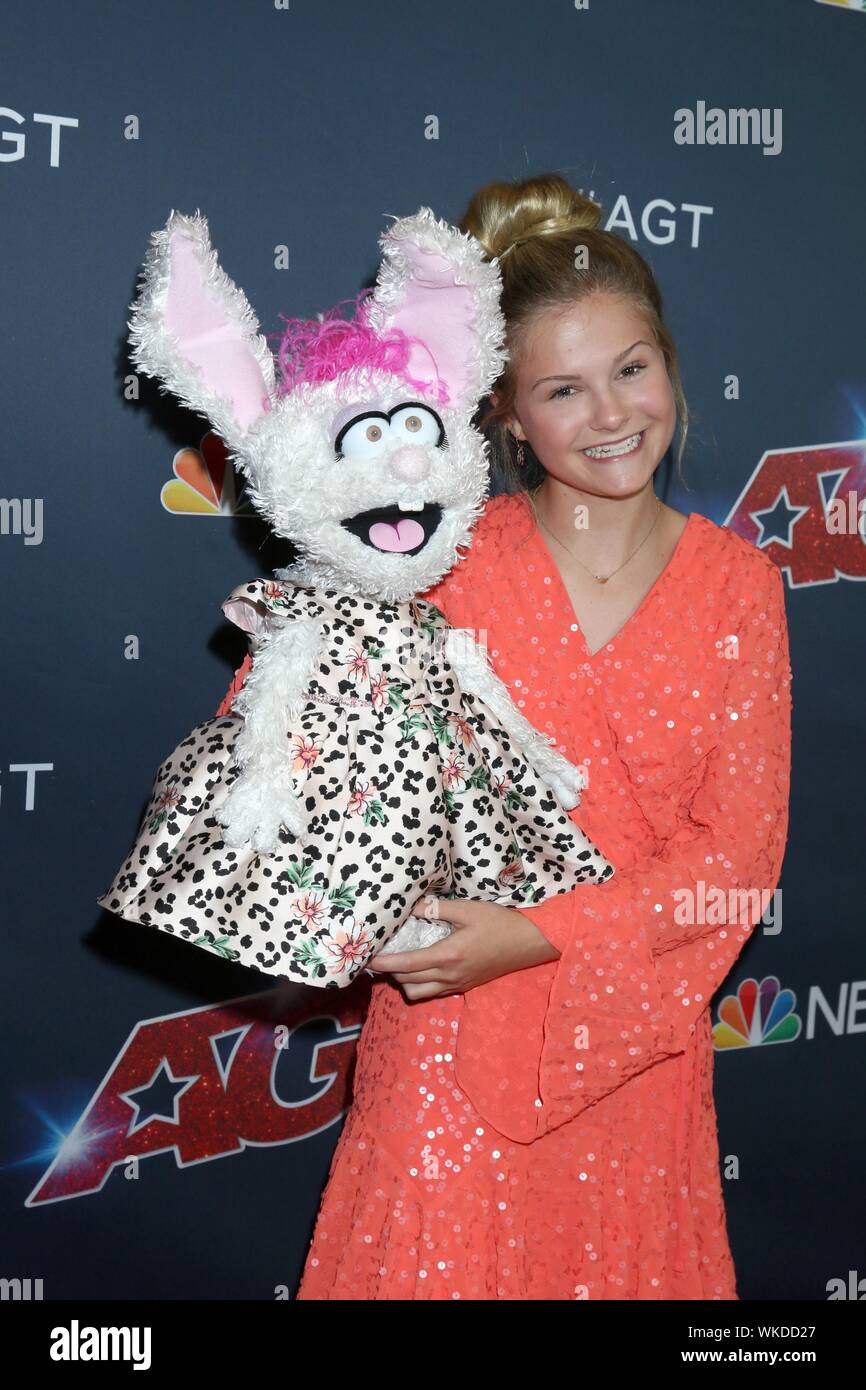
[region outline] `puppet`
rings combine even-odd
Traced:
[[[293,542],[300,560],[232,590],[222,609],[248,636],[254,662],[230,712],[198,725],[161,764],[133,849],[98,902],[110,911],[260,970],[325,989],[348,986],[372,954],[423,947],[448,934],[450,925],[409,915],[420,896],[437,892],[520,907],[612,876],[614,869],[565,812],[577,805],[587,778],[523,717],[472,632],[454,629],[421,594],[445,576],[468,545],[488,489],[487,443],[470,419],[506,362],[498,267],[475,239],[422,210],[391,225],[380,239],[383,257],[374,289],[358,295],[351,320],[333,310],[312,320],[288,319],[276,363],[246,297],[219,266],[204,216],[172,213],[164,229],[153,233],[129,327],[135,364],[174,396],[209,420],[247,480],[250,500],[277,535]]]

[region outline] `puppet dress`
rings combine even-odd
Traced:
[[[320,629],[319,655],[300,715],[287,721],[286,750],[294,792],[301,800],[308,828],[302,841],[282,825],[275,853],[227,847],[216,814],[240,770],[232,755],[244,718],[231,714],[211,718],[194,729],[160,766],[133,848],[98,904],[129,921],[151,926],[241,964],[322,988],[344,988],[396,934],[418,899],[429,891],[517,907],[540,902],[583,883],[602,883],[615,869],[569,818],[551,792],[523,759],[482,700],[462,690],[443,653],[449,622],[431,603],[418,599],[396,603],[261,578],[234,590],[222,606],[227,615],[250,634],[260,635],[288,622],[313,619]]]

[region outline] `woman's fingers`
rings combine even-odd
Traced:
[[[442,992],[461,993],[447,977],[460,969],[461,959],[459,946],[455,939],[456,933],[452,931],[450,935],[429,946],[411,951],[378,953],[369,959],[366,968],[371,975],[388,974],[405,989],[411,985],[425,990],[425,994],[411,995],[418,998],[431,997]],[[413,906],[411,915],[428,920],[443,919],[457,928],[477,925],[479,913],[489,909],[489,905],[466,899],[440,899],[430,896],[419,899]]]
[[[440,987],[435,984],[408,984],[403,987],[407,998],[411,1002],[437,997],[447,997],[451,995],[459,995],[461,991],[450,988],[445,984]]]
[[[401,985],[410,984],[426,985],[434,983],[446,988],[447,983],[442,977],[442,971],[432,968],[425,971],[409,972],[401,972],[387,971]]]
[[[383,953],[377,954],[368,960],[367,965],[371,970],[397,974],[402,973],[416,976],[432,970],[442,970],[453,960],[453,944],[449,937],[444,939],[429,946],[410,951]]]

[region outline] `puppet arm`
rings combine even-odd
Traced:
[[[565,809],[572,809],[580,805],[580,792],[587,782],[585,769],[576,767],[553,747],[543,735],[516,708],[506,685],[493,670],[484,651],[473,639],[470,630],[452,628],[445,638],[445,654],[456,675],[462,690],[479,698],[489,707],[495,718],[530,766],[552,791]]]
[[[306,815],[292,775],[292,749],[289,741],[291,724],[305,707],[310,682],[320,662],[321,624],[314,618],[281,620],[242,600],[229,600],[224,607],[228,615],[251,635],[256,662],[249,654],[243,680],[239,671],[217,714],[235,713],[244,718],[235,746],[235,762],[241,770],[216,814],[228,847],[239,848],[250,845],[260,853],[274,853],[280,842],[279,832],[282,825],[302,843],[306,832]]]

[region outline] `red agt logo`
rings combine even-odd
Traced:
[[[765,452],[725,523],[729,528],[767,553],[787,574],[789,587],[830,583],[842,579],[866,581],[866,440]]]
[[[24,1204],[29,1207],[100,1191],[115,1166],[173,1149],[180,1168],[242,1152],[245,1147],[290,1143],[310,1137],[338,1121],[350,1102],[348,1074],[370,993],[350,989],[341,992],[339,1017],[329,1010],[336,992],[305,991],[299,1000],[297,988],[284,986],[228,1002],[140,1022],[135,1027],[73,1130],[64,1140],[51,1165]]]

